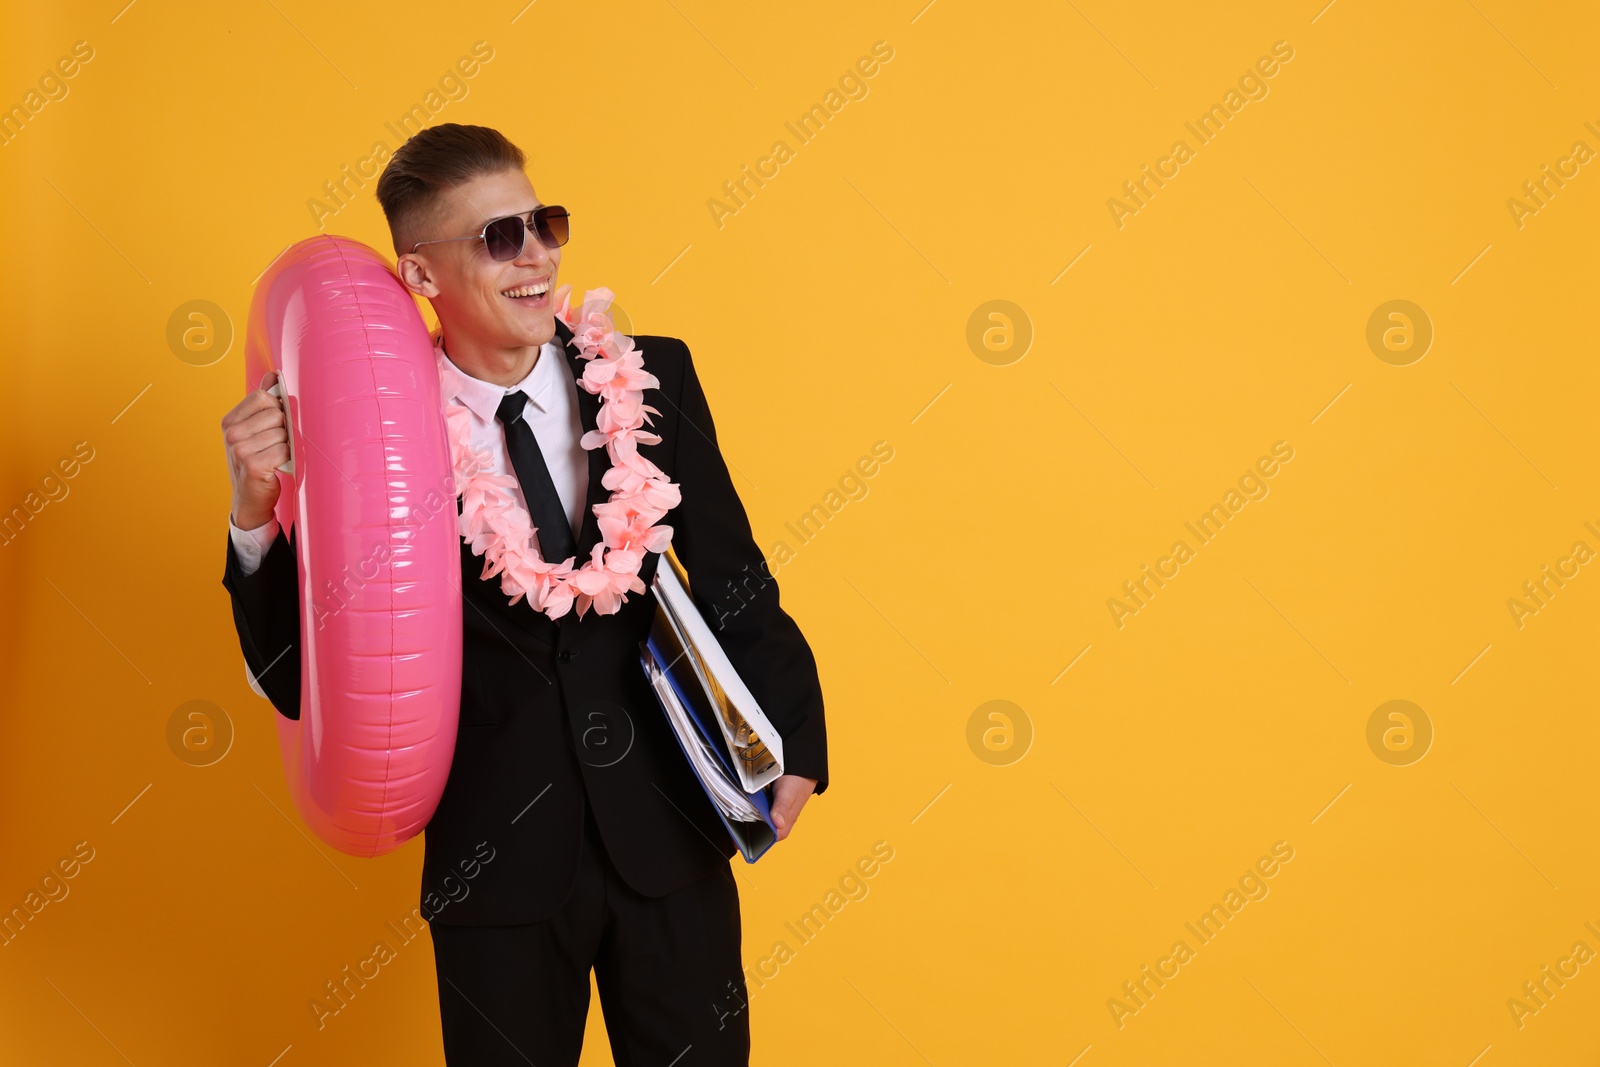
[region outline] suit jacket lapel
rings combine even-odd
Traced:
[[[601,482],[609,463],[607,449],[603,446],[586,451],[588,466],[588,481],[582,515],[582,523],[577,536],[577,555],[574,566],[580,567],[587,561],[593,548],[601,539],[597,521],[593,513],[593,505],[605,501],[610,495]],[[583,432],[596,430],[600,399],[577,384],[586,363],[571,344],[572,332],[558,317],[555,321],[555,340],[560,346],[567,361],[577,402]]]

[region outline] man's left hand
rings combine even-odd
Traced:
[[[773,784],[773,799],[771,811],[776,828],[777,840],[782,841],[789,835],[803,807],[817,785],[816,779],[795,775],[781,775]]]

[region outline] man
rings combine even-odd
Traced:
[[[653,596],[633,594],[615,614],[549,618],[522,599],[514,606],[465,540],[461,545],[464,634],[460,727],[450,777],[425,836],[421,907],[434,941],[445,1052],[449,1064],[577,1064],[594,968],[615,1061],[620,1065],[747,1064],[750,1038],[741,960],[739,900],[729,860],[736,850],[670,731],[637,656],[656,608]],[[406,288],[430,301],[439,318],[438,357],[446,361],[446,400],[471,409],[474,446],[491,453],[498,473],[515,474],[544,559],[586,561],[600,536],[592,507],[605,500],[606,449],[583,450],[578,438],[595,427],[599,398],[577,387],[583,364],[552,307],[567,219],[542,206],[524,172],[524,154],[493,129],[444,123],[415,135],[394,154],[377,186]],[[825,722],[814,656],[791,616],[784,612],[720,453],[707,401],[687,346],[676,338],[645,336],[634,340],[659,387],[643,390],[661,442],[638,449],[681,488],[681,502],[664,517],[699,608],[783,739],[786,773],[773,786],[778,839],[787,837],[808,797],[827,788]],[[281,534],[272,514],[280,486],[274,469],[289,458],[287,423],[270,374],[221,421],[233,490],[225,575],[240,643],[253,683],[288,718],[300,712],[300,616],[293,532]],[[661,556],[649,552],[638,576],[648,585]]]

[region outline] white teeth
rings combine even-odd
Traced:
[[[505,291],[501,294],[510,297],[528,297],[541,295],[549,291],[549,281]]]

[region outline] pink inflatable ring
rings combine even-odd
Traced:
[[[302,708],[298,721],[276,714],[283,767],[296,805],[307,825],[326,843],[346,853],[371,857],[389,852],[421,831],[432,818],[448,778],[457,732],[461,684],[462,638],[459,538],[453,476],[434,347],[415,302],[381,254],[357,241],[320,235],[291,246],[265,271],[253,294],[246,344],[246,389],[257,388],[266,370],[278,370],[290,426],[291,474],[280,471],[282,490],[275,510],[283,533],[297,527]]]

